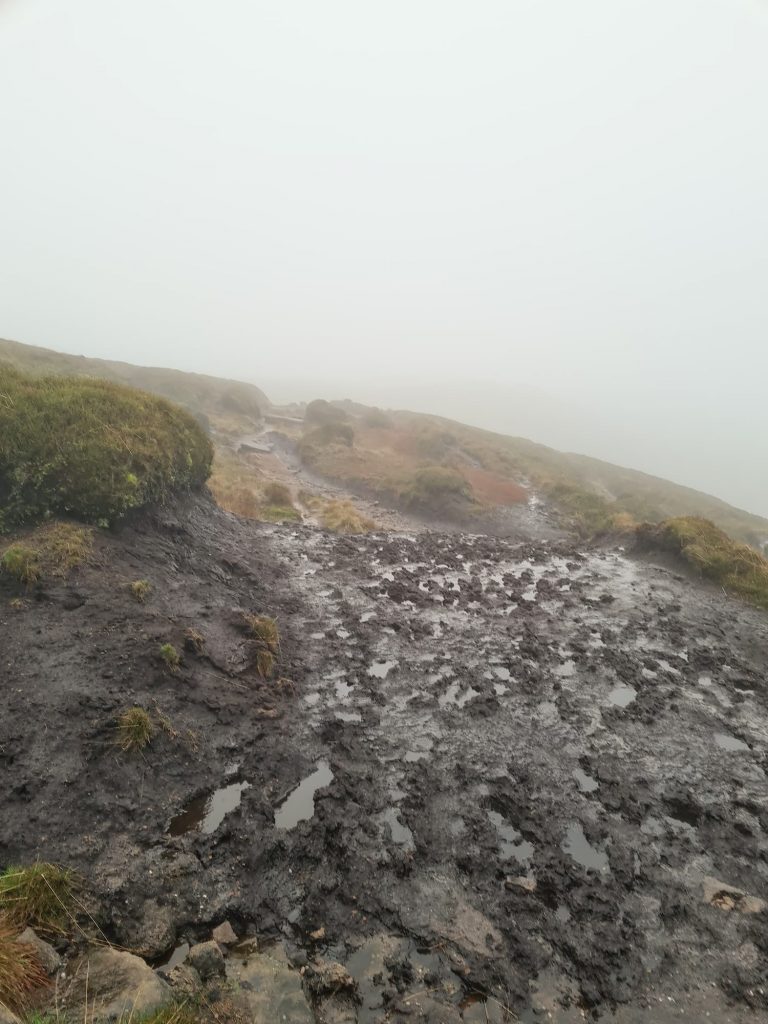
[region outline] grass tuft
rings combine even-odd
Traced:
[[[284,484],[272,480],[263,486],[263,499],[267,506],[275,506],[288,508],[292,506],[292,495],[290,489]]]
[[[10,866],[0,876],[0,913],[13,925],[21,929],[28,926],[47,933],[60,931],[71,917],[78,883],[75,874],[69,870],[50,863],[37,862],[27,867]]]
[[[7,548],[0,559],[0,567],[2,571],[24,585],[30,585],[36,582],[40,576],[39,560],[36,552],[27,545],[16,543]]]
[[[127,752],[144,749],[151,741],[154,733],[154,729],[149,714],[141,707],[135,706],[122,712],[119,716],[117,722],[117,743],[122,751]]]
[[[32,991],[48,984],[48,979],[37,954],[32,946],[17,941],[18,928],[9,917],[0,917],[0,1007],[4,1006],[13,1011],[22,1011],[27,1004]]]
[[[262,678],[266,679],[271,677],[276,667],[280,652],[280,637],[279,630],[276,620],[268,616],[258,616],[246,614],[244,619],[254,640],[255,652],[254,658],[257,671]]]
[[[159,655],[171,672],[177,672],[181,662],[181,657],[175,646],[169,643],[164,643],[159,650]]]
[[[132,582],[129,587],[132,597],[139,603],[144,603],[152,592],[152,586],[148,580],[140,579]]]
[[[718,583],[725,589],[762,608],[768,609],[768,559],[749,546],[734,541],[710,521],[699,517],[688,516],[669,519],[657,525],[645,524],[638,528],[637,534],[641,546],[658,548],[674,553],[706,577]]]

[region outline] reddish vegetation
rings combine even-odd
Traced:
[[[472,487],[475,496],[479,501],[496,505],[508,505],[526,502],[528,498],[528,490],[515,482],[483,469],[466,467],[461,467],[460,472]]]

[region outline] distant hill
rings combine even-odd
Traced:
[[[264,392],[254,385],[207,375],[165,368],[137,366],[129,363],[67,354],[0,338],[0,362],[6,362],[25,372],[38,375],[61,374],[102,378],[160,395],[219,425],[229,417],[247,417],[254,420],[261,419],[264,411],[270,408],[270,402]]]

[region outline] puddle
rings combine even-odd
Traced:
[[[349,697],[352,691],[354,684],[349,684],[343,680],[340,680],[335,683],[335,693],[338,700],[344,701]]]
[[[573,677],[576,673],[576,663],[571,659],[569,659],[554,667],[554,674],[561,679],[565,679]]]
[[[350,723],[359,723],[362,721],[362,717],[361,713],[357,712],[335,711],[335,718],[342,721]]]
[[[443,694],[438,697],[438,703],[441,708],[453,705],[462,708],[471,700],[480,694],[480,691],[472,687],[468,687],[464,693],[459,694],[460,686],[459,682],[453,682]]]
[[[306,694],[303,699],[305,704],[310,707],[312,707],[316,705],[320,699],[320,693],[316,691]]]
[[[637,696],[637,692],[633,687],[626,684],[620,684],[609,693],[608,698],[611,703],[619,707],[626,707],[635,700]]]
[[[399,818],[399,811],[395,808],[389,808],[380,816],[380,820],[384,822],[388,827],[392,841],[397,845],[406,846],[413,848],[414,845],[413,834],[409,827],[403,824]]]
[[[374,611],[364,612],[360,617],[360,622],[365,623],[372,619],[376,617],[376,612]]]
[[[746,743],[729,734],[723,733],[715,733],[715,741],[718,746],[727,751],[749,751],[750,749]]]
[[[571,913],[568,907],[564,904],[559,904],[555,913],[555,917],[558,922],[563,924],[569,922],[571,918]]]
[[[599,788],[598,782],[585,773],[581,768],[576,768],[572,774],[578,785],[581,792],[584,793],[588,793],[593,792]]]
[[[497,696],[501,696],[508,692],[508,687],[501,683],[494,683],[494,690]]]
[[[326,762],[321,761],[314,772],[306,778],[292,791],[275,812],[275,827],[288,830],[294,828],[300,821],[310,819],[314,814],[314,797],[317,790],[328,785],[334,777],[332,771]]]
[[[610,871],[609,861],[606,853],[597,849],[590,844],[585,835],[580,823],[572,823],[568,827],[566,836],[561,845],[562,849],[571,856],[573,860],[588,869],[595,870],[602,873]]]
[[[521,839],[521,834],[505,820],[500,813],[493,811],[487,811],[488,817],[494,826],[500,838],[500,852],[502,859],[513,858],[526,865],[530,860],[534,852],[534,846],[529,842]]]
[[[368,670],[368,676],[382,679],[386,679],[390,671],[396,666],[397,662],[395,661],[385,661],[381,662],[377,661],[372,663]]]
[[[507,683],[511,677],[510,670],[503,666],[492,666],[491,669],[496,678]]]
[[[239,806],[244,791],[250,787],[249,782],[236,782],[218,789],[211,794],[199,797],[192,801],[184,811],[174,817],[170,822],[169,833],[173,836],[180,836],[197,830],[205,834],[212,834],[223,821],[224,817]]]

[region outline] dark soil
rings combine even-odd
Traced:
[[[244,933],[283,937],[297,965],[316,958],[344,962],[359,984],[359,1020],[479,1021],[511,1019],[577,1021],[592,1013],[617,1021],[768,1020],[768,912],[757,902],[768,898],[767,618],[714,590],[617,551],[587,551],[560,541],[515,541],[458,534],[334,536],[309,527],[276,527],[241,521],[199,496],[97,538],[93,560],[66,581],[44,582],[28,595],[0,582],[0,761],[3,785],[0,864],[40,858],[74,866],[87,880],[98,922],[110,939],[158,958],[227,917]],[[283,641],[277,682],[259,679],[242,612],[276,616]],[[144,753],[122,754],[115,745],[115,717],[136,703],[168,720]],[[331,784],[293,799],[303,819],[291,828],[275,828],[275,810],[323,761],[331,769]],[[179,672],[170,672],[157,653],[168,642],[184,654]],[[229,786],[218,820],[205,817],[207,795]],[[128,585],[146,578],[154,590],[144,605],[133,600]],[[719,883],[758,899],[717,898]]]

